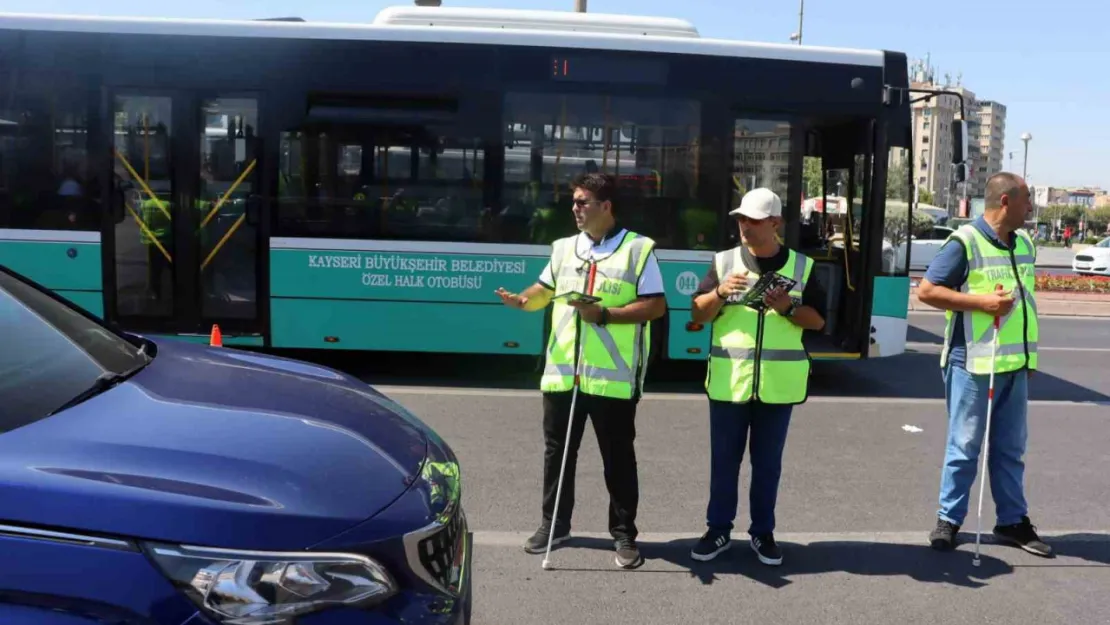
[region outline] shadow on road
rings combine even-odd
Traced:
[[[906,341],[909,343],[928,343],[943,344],[944,339],[943,335],[926,330],[914,325],[907,326],[907,336]]]
[[[861,576],[906,577],[920,582],[943,584],[969,588],[979,588],[987,585],[988,580],[1013,573],[1014,567],[1000,559],[982,553],[980,567],[972,566],[973,552],[966,549],[945,554],[931,549],[927,544],[915,545],[868,542],[836,541],[797,544],[784,541],[779,543],[784,555],[782,566],[771,567],[761,564],[746,542],[746,535],[735,534],[731,550],[720,555],[712,562],[699,562],[690,558],[690,552],[696,541],[695,537],[662,543],[640,542],[641,551],[646,561],[659,560],[679,566],[703,584],[710,585],[725,576],[741,575],[772,588],[782,588],[794,583],[794,578],[838,572]],[[612,550],[612,541],[578,538],[567,541],[566,546]]]
[[[666,542],[640,542],[641,551],[646,561],[659,560],[681,567],[683,572],[707,585],[727,576],[740,575],[773,588],[786,587],[802,576],[832,573],[846,573],[859,576],[906,577],[921,582],[976,588],[986,586],[988,581],[1006,575],[1025,565],[1013,565],[999,558],[982,553],[980,567],[972,566],[974,534],[961,533],[959,551],[944,553],[935,551],[925,543],[926,535],[923,531],[921,545],[857,541],[831,541],[800,544],[785,541],[779,543],[784,553],[784,564],[775,568],[761,564],[747,544],[745,534],[734,534],[733,547],[713,561],[704,563],[693,560],[689,555],[697,537]],[[1110,566],[1110,536],[1099,534],[1070,534],[1045,538],[1057,553],[1054,559],[1036,559],[1035,567]],[[613,549],[611,540],[575,537],[560,548],[580,548],[607,551]],[[1090,565],[1061,563],[1059,558],[1081,559],[1094,563]],[[983,538],[983,545],[999,546],[987,533]],[[1006,547],[1022,558],[1025,554],[1011,547]]]
[[[831,362],[815,363],[811,394],[829,396],[857,396],[943,399],[944,387],[938,352],[910,352],[901,355],[878,359],[843,363]],[[1075,383],[1042,370],[1035,373],[1029,382],[1030,399],[1046,401],[1110,402],[1110,396],[1088,387]]]
[[[542,362],[539,357],[419,354],[415,353],[365,354],[334,351],[299,351],[281,350],[280,355],[303,359],[338,369],[374,385],[401,385],[504,389],[533,391],[538,389]],[[931,399],[943,399],[944,391],[938,352],[931,349],[924,351],[909,351],[901,355],[861,361],[814,361],[810,392],[811,396],[847,396]],[[652,364],[648,371],[646,386],[648,392],[704,394],[705,363],[700,361],[672,361]],[[1110,402],[1110,395],[1040,370],[1030,381],[1030,398],[1036,400],[1091,402]],[[929,332],[911,327],[911,341],[921,343],[934,342]]]

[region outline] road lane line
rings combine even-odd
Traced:
[[[541,396],[539,390],[527,390],[509,389],[382,385],[370,384],[377,390],[386,395],[463,396],[505,399],[510,398],[537,399]],[[806,401],[810,404],[894,404],[945,405],[945,399],[939,398],[887,397],[853,396],[811,396]],[[1073,408],[1088,407],[1110,407],[1110,401],[1036,400],[1029,400],[1029,406]],[[699,393],[655,393],[649,392],[644,394],[644,400],[706,402],[706,395]]]
[[[1099,322],[1105,323],[1110,317],[1103,315],[1075,313],[1077,314],[1038,314],[1038,318],[1043,319],[1061,320]],[[912,309],[908,311],[908,315],[943,316],[947,313],[943,311],[937,310],[920,310]],[[1082,304],[1084,300],[1076,300],[1076,302]]]
[[[1038,345],[1037,350],[1042,351],[1090,352],[1097,353],[1103,353],[1110,352],[1110,347],[1076,347],[1054,346],[1042,346]],[[934,351],[938,352],[944,345],[938,342],[906,342],[906,350],[914,349],[915,350]]]
[[[838,542],[858,542],[892,544],[928,544],[929,527],[920,530],[892,532],[881,531],[869,532],[855,532],[775,533],[776,542],[803,545]],[[1064,530],[1044,531],[1038,527],[1038,534],[1050,544],[1084,542],[1110,543],[1110,530]],[[475,544],[482,546],[519,548],[533,532],[486,531],[477,530],[472,533]],[[692,544],[702,534],[697,530],[689,532],[646,532],[638,535],[637,542],[641,544],[662,544],[676,542],[687,542]],[[577,539],[612,541],[611,535],[606,532],[578,532],[572,530],[572,540]],[[995,542],[988,528],[982,535],[983,542]],[[734,533],[734,542],[746,542],[746,534]],[[974,535],[974,531],[969,531],[965,528],[960,533]]]

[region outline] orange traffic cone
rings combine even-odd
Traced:
[[[214,324],[212,327],[210,339],[210,346],[223,347],[222,336],[218,325]]]

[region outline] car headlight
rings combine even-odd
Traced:
[[[338,606],[365,607],[382,603],[397,592],[396,582],[383,566],[367,557],[354,554],[319,553],[275,553],[226,550],[155,544],[148,544],[145,549],[157,566],[195,602],[213,617],[230,625],[259,625],[284,622],[295,616]]]

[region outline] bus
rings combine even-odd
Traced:
[[[372,23],[316,23],[297,18],[216,20],[0,14],[0,261],[125,331],[204,342],[218,325],[225,344],[260,348],[542,355],[551,317],[503,308],[495,289],[522,290],[538,278],[556,238],[574,234],[570,182],[581,171],[611,172],[621,181],[617,212],[623,225],[656,240],[669,312],[652,326],[652,359],[701,360],[708,355],[709,329],[690,322],[691,298],[717,251],[738,245],[737,225],[726,215],[748,189],[769,186],[784,200],[783,243],[817,259],[814,277],[824,286],[826,329],[805,339],[813,360],[888,357],[904,351],[910,276],[891,250],[909,237],[909,209],[889,209],[887,199],[909,207],[913,178],[902,194],[887,191],[891,152],[912,147],[907,58],[903,53],[710,39],[683,20],[585,13],[402,6],[384,9]],[[822,213],[800,210],[813,195],[842,197],[853,209],[833,226]]]

